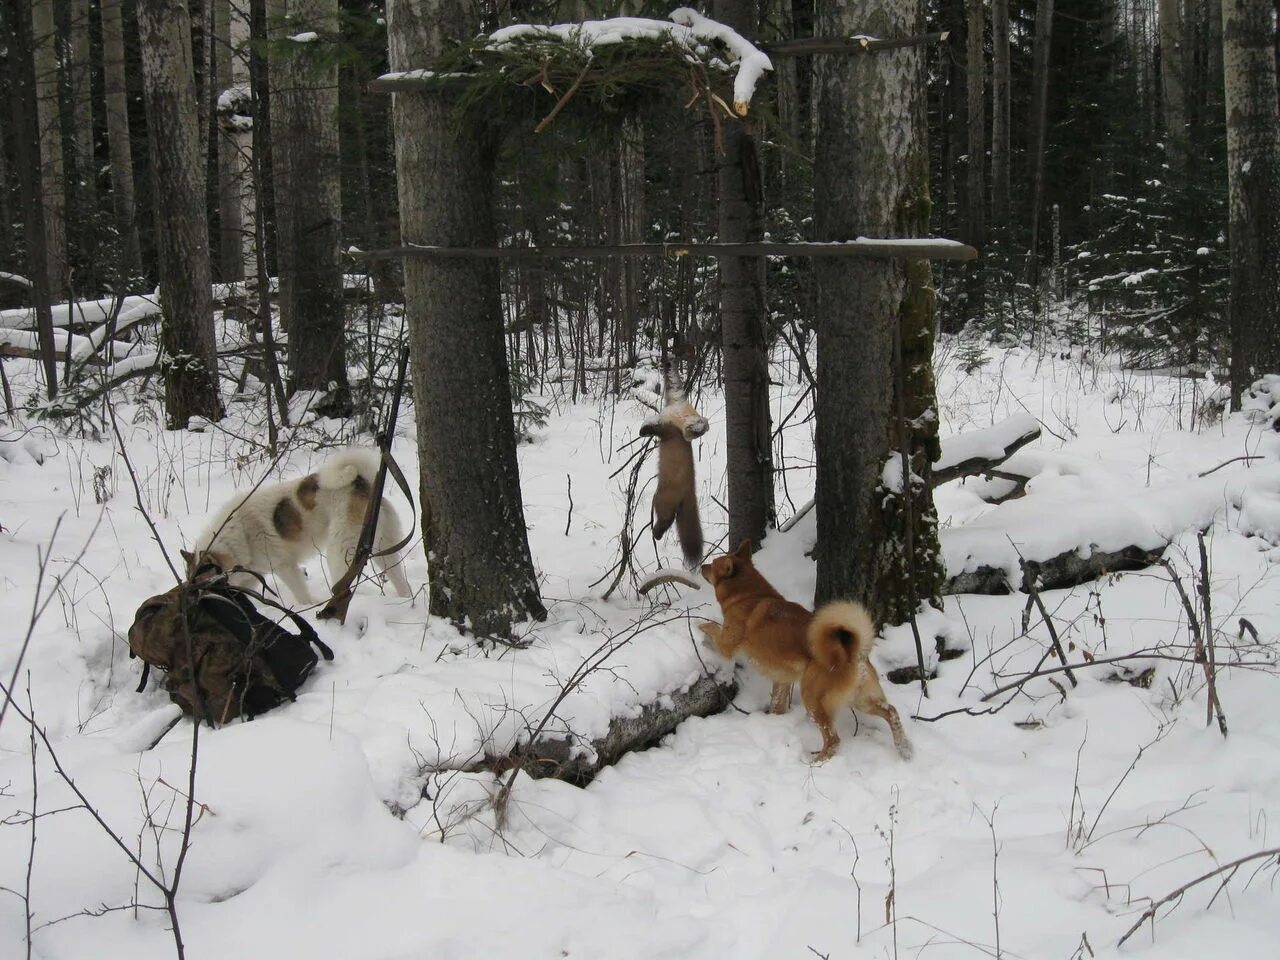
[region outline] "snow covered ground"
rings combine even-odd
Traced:
[[[808,762],[821,739],[798,705],[785,718],[763,714],[768,684],[745,673],[735,710],[685,723],[657,748],[630,755],[583,788],[519,777],[502,824],[487,803],[494,776],[460,771],[538,724],[584,659],[603,647],[609,658],[562,702],[549,729],[598,737],[610,719],[724,666],[695,642],[697,617],[716,613],[710,592],[668,587],[638,599],[629,580],[606,602],[594,582],[615,562],[627,471],[614,478],[647,411],[630,398],[573,404],[552,396],[550,423],[520,450],[527,522],[550,618],[530,628],[528,650],[481,650],[414,604],[362,589],[346,627],[320,627],[337,660],[318,669],[295,705],[200,736],[195,796],[199,804],[176,904],[188,955],[289,958],[676,957],[1275,957],[1280,937],[1275,858],[1243,864],[1228,885],[1201,884],[1118,948],[1117,941],[1151,902],[1217,867],[1280,842],[1280,682],[1273,667],[1280,628],[1280,436],[1245,416],[1204,417],[1204,382],[1131,372],[1069,350],[988,349],[983,366],[965,374],[954,343],[940,351],[939,394],[945,434],[1028,413],[1043,424],[1043,438],[1017,455],[1031,479],[1026,498],[994,507],[979,496],[995,481],[954,482],[937,490],[946,554],[1009,563],[1010,537],[1023,553],[1146,536],[1160,541],[1191,594],[1199,572],[1195,526],[1206,526],[1218,654],[1227,739],[1209,724],[1200,667],[1164,659],[1133,661],[1130,673],[1154,667],[1147,688],[1118,681],[1115,663],[1078,669],[1076,689],[1060,673],[984,703],[981,696],[1017,679],[1045,656],[1049,636],[1037,613],[1022,627],[1027,596],[955,596],[920,619],[926,637],[969,652],[940,664],[926,701],[915,687],[885,685],[891,699],[906,719],[916,758],[903,763],[878,720],[843,716],[840,754],[820,767]],[[177,711],[155,687],[139,695],[123,638],[139,601],[173,583],[117,448],[24,421],[0,434],[0,612],[12,626],[0,649],[0,676],[7,684],[36,602],[44,603],[16,689],[18,707],[32,709],[64,769],[122,842],[163,880],[176,868],[191,744],[186,722],[147,749]],[[0,956],[24,956],[27,922],[21,893],[30,889],[32,956],[153,958],[175,953],[166,912],[125,906],[163,901],[73,794],[30,729],[12,710],[0,731]],[[244,405],[204,434],[160,430],[150,407],[120,403],[116,410],[144,502],[171,554],[192,536],[211,508],[270,466]],[[1167,572],[1158,567],[1043,595],[1072,663],[1144,651],[1187,656],[1187,618]],[[786,594],[807,603],[813,588],[813,514],[767,543],[758,563]],[[698,399],[713,428],[696,446],[708,543],[723,539],[724,442],[721,398]],[[781,437],[788,474],[778,500],[783,517],[812,497],[812,445],[803,405]],[[336,424],[303,427],[281,471],[295,477],[325,456],[315,446]],[[876,650],[881,669],[915,661],[909,629],[893,629]],[[804,391],[782,366],[774,416],[781,420]],[[675,542],[638,551],[648,570],[678,559]],[[416,468],[406,413],[397,450],[407,472]],[[29,364],[8,362],[16,391],[32,390]],[[416,550],[407,564],[411,583],[425,581],[425,562]]]

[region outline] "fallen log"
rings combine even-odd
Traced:
[[[737,692],[736,679],[721,680],[706,674],[685,690],[662,695],[657,701],[644,704],[636,717],[614,717],[605,736],[586,742],[576,738],[550,737],[519,745],[507,755],[487,758],[482,766],[500,775],[518,767],[533,778],[553,777],[578,786],[585,786],[605,767],[615,763],[625,754],[653,746],[686,719],[719,713],[727,707]]]
[[[1041,436],[1040,424],[1033,416],[1018,414],[990,427],[943,439],[941,443],[941,457],[933,464],[932,477],[935,486],[966,476],[994,473],[994,469],[1023,447]]]
[[[1094,550],[1084,558],[1074,548],[1045,560],[1026,562],[1029,575],[1035,577],[1038,590],[1069,588],[1095,580],[1112,573],[1144,569],[1159,562],[1167,546],[1166,544],[1151,549],[1130,545],[1114,551]],[[969,593],[993,595],[1005,595],[1015,591],[1028,592],[1023,573],[1011,574],[1003,568],[989,565],[979,566],[948,577],[942,588],[942,595]]]

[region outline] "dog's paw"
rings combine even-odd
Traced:
[[[905,761],[909,761],[913,759],[914,753],[914,749],[911,743],[904,738],[896,744],[897,750],[901,758]]]

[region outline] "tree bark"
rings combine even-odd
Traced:
[[[57,41],[53,0],[31,0],[32,53],[35,73],[36,113],[39,143],[41,194],[45,226],[45,243],[49,296],[54,300],[65,299],[68,280],[66,205],[66,178],[64,166]]]
[[[426,550],[428,556],[432,612],[469,625],[479,635],[509,635],[516,622],[546,617],[529,552],[521,498],[509,374],[501,316],[497,264],[490,261],[409,260],[404,265],[406,310],[410,334]],[[397,93],[393,108],[403,242],[461,246],[494,244],[495,234],[491,203],[494,147],[478,129],[455,125],[450,101],[440,92]],[[476,28],[469,0],[395,0],[389,11],[388,35],[391,70],[409,69],[440,56],[449,40],[470,37]]]
[[[719,277],[725,401],[729,543],[735,545],[748,538],[758,549],[774,519],[773,476],[766,319],[765,262],[762,258],[720,257]],[[754,242],[763,239],[763,201],[762,176],[754,137],[745,123],[727,123],[723,132],[724,154],[717,159],[719,240],[723,242]],[[759,32],[752,0],[714,0],[712,17],[750,38]]]
[[[939,453],[932,372],[933,308],[931,273],[928,261],[854,261],[844,265],[821,259],[815,265],[819,294],[816,494],[818,521],[816,604],[842,596],[862,600],[882,622],[905,620],[921,599],[936,599],[942,577],[929,467]],[[924,108],[924,56],[915,46],[863,57],[829,58],[819,65],[819,120],[815,167],[816,221],[819,238],[833,240],[864,234],[897,237],[925,234],[930,210]],[[871,0],[852,12],[825,4],[819,12],[819,32],[826,35],[861,31],[886,37],[920,34],[923,22],[919,0]],[[903,400],[908,436],[901,436],[893,362],[895,335],[902,336]],[[892,482],[903,443],[909,445],[912,481]],[[910,489],[913,555],[908,564],[904,488]]]
[[[217,387],[215,344],[211,297],[211,275],[204,170],[200,149],[188,11],[184,0],[137,0],[149,144],[155,189],[157,250],[162,312],[162,348],[164,355],[165,407],[170,429],[185,428],[192,415],[217,420],[223,415]]]
[[[1180,0],[1160,0],[1161,89],[1165,132],[1168,139],[1168,154],[1175,173],[1186,172],[1187,128],[1187,104],[1186,99],[1187,71],[1184,18]]]
[[[23,56],[9,56],[7,60],[14,154],[32,291],[38,341],[48,398],[55,398],[58,389],[56,349],[51,311],[45,207],[40,200],[43,196],[37,102],[38,94],[34,59]],[[0,6],[0,26],[3,35],[11,38],[11,51],[33,49],[32,7],[24,0],[5,0]]]
[[[1229,195],[1229,242],[1231,258],[1229,308],[1232,351],[1230,367],[1233,407],[1238,409],[1241,393],[1261,375],[1280,372],[1280,110],[1277,99],[1277,67],[1273,44],[1274,17],[1269,0],[1223,0],[1223,35]]]
[[[132,152],[129,128],[128,105],[122,10],[124,0],[101,0],[100,11],[103,52],[104,97],[109,149],[113,212],[123,241],[122,271],[127,277],[140,271],[141,257],[136,210]]]
[[[984,44],[985,20],[982,0],[967,0],[967,61],[968,163],[967,169],[968,243],[980,248],[986,238],[986,182],[985,156],[986,140]]]
[[[237,98],[234,93],[236,81],[232,67],[231,12],[232,0],[210,0],[212,28],[211,53],[217,121],[217,170],[219,275],[224,282],[244,280],[245,261],[242,242],[242,205],[241,196],[243,173],[238,147],[235,116],[241,116],[228,108]]]
[[[97,167],[94,153],[92,77],[90,34],[91,5],[89,0],[70,0],[70,92],[74,119],[76,188],[80,195],[79,209],[88,214],[96,213],[97,195]]]
[[[1034,286],[1039,284],[1039,255],[1041,219],[1044,202],[1044,179],[1049,71],[1054,0],[1038,0],[1033,51],[1032,154],[1031,158],[1033,189],[1031,217],[1031,234],[1027,276]]]
[[[993,55],[991,167],[992,185],[992,223],[1001,228],[1008,226],[1010,187],[1009,165],[1010,147],[1010,59],[1009,36],[1009,0],[993,0],[992,11]]]
[[[985,19],[982,0],[966,0],[967,61],[966,66],[967,110],[967,142],[965,234],[967,243],[979,248],[985,244],[987,227],[986,170],[985,60],[984,51]],[[985,271],[982,262],[970,263],[964,273],[964,312],[966,319],[985,317]]]
[[[339,391],[338,407],[345,405],[347,385],[340,250],[341,234],[341,174],[338,139],[338,68],[332,45],[338,33],[338,0],[275,0],[270,9],[283,8],[289,19],[287,26],[273,21],[270,32],[276,44],[271,55],[273,122],[272,137],[281,321],[289,339],[289,367],[293,390]],[[287,39],[316,32],[320,38],[307,42]]]

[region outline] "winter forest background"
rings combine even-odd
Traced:
[[[0,0],[0,611],[14,626],[0,645],[0,944],[12,956],[521,956],[1272,956],[1278,943],[1280,717],[1274,709],[1280,644],[1280,0],[711,0],[689,13],[669,3],[512,0]],[[335,446],[372,444],[385,427],[402,349],[410,372],[392,449],[411,481],[420,529],[406,556],[412,604],[363,581],[346,624],[320,626],[334,652],[291,705],[217,730],[190,724],[155,683],[141,691],[125,639],[137,605],[174,584],[178,551],[232,492],[313,470]],[[817,734],[801,710],[767,716],[768,682],[703,648],[696,623],[721,616],[710,590],[650,583],[679,562],[679,546],[648,533],[656,446],[638,431],[665,404],[664,386],[682,388],[713,428],[693,446],[708,556],[753,539],[762,571],[792,600],[861,599],[885,627],[873,658],[917,748],[904,764],[877,720],[844,716],[838,757],[811,765]]]

